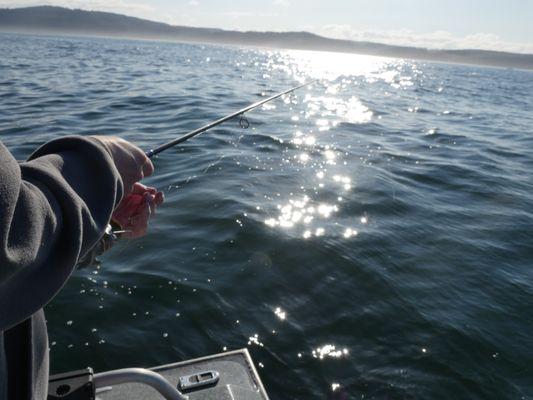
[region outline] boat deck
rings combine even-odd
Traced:
[[[208,371],[214,371],[218,373],[218,382],[213,385],[200,388],[183,393],[191,400],[269,400],[247,349],[238,350],[186,361],[157,367],[150,369],[165,377],[174,387],[178,386],[181,377],[199,374]],[[97,393],[97,400],[161,400],[162,396],[149,386],[136,383],[128,383],[112,387],[98,388]]]

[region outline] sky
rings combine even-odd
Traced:
[[[113,12],[179,25],[244,30],[299,31],[303,30],[329,37],[423,47],[452,49],[471,48],[508,51],[533,54],[533,0],[288,0],[152,0],[0,0],[0,7],[17,7],[47,4],[75,8]]]

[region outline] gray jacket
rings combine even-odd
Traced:
[[[106,149],[94,139],[81,137],[67,137],[44,144],[26,162],[18,163],[0,142],[0,399],[19,400],[33,399],[40,400],[46,399],[48,380],[48,341],[42,308],[56,295],[73,271],[78,258],[86,252],[98,241],[110,219],[113,210],[122,198],[122,182],[111,158]]]

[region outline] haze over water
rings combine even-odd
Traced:
[[[52,373],[92,366],[97,371],[132,366],[152,366],[243,347],[249,348],[272,399],[517,399],[533,397],[533,232],[533,74],[528,72],[329,53],[243,49],[230,47],[110,40],[0,35],[0,139],[21,160],[46,141],[69,134],[116,134],[148,149],[260,99],[314,78],[320,82],[246,115],[251,126],[245,131],[232,121],[156,158],[156,175],[145,182],[165,191],[166,202],[152,222],[150,233],[143,239],[121,242],[103,258],[102,267],[78,271],[46,310],[50,333]]]

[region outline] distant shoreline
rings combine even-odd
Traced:
[[[533,71],[533,54],[512,53],[486,50],[436,50],[413,47],[388,45],[377,43],[332,39],[306,32],[261,32],[253,31],[243,32],[218,29],[177,26],[111,13],[95,11],[74,10],[60,7],[41,6],[22,8],[0,9],[0,32],[20,34],[106,38],[191,43],[226,45],[273,49],[322,51],[416,60],[420,61],[517,69]]]
[[[354,55],[393,59],[402,59],[433,64],[452,65],[475,67],[504,70],[512,70],[533,73],[533,69],[479,64],[455,62],[451,61],[422,60],[420,59],[392,57],[387,56],[360,54],[362,53],[341,52],[322,50],[307,50],[287,48],[275,48],[271,47],[240,44],[217,43],[179,40],[172,40],[144,38],[96,35],[69,33],[37,32],[24,32],[2,31],[0,27],[0,35],[14,35],[32,37],[78,39],[94,39],[134,41],[155,43],[176,44],[208,45],[235,48],[245,48],[266,50],[273,51],[289,51],[293,50],[300,51],[314,51],[328,53],[352,54]]]

